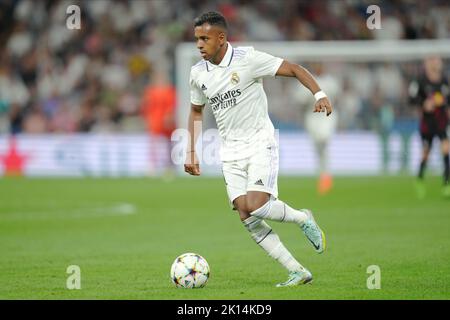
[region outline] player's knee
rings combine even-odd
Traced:
[[[247,209],[246,205],[246,201],[245,196],[241,196],[239,197],[233,201],[233,204],[235,209],[239,214],[241,221],[243,221],[250,217],[249,211]]]
[[[243,221],[247,219],[252,215],[248,214],[250,213],[246,211],[237,211],[239,212],[240,220]]]
[[[249,213],[253,212],[260,208],[269,201],[269,197],[267,196],[263,196],[259,197],[247,197],[247,204],[246,206]]]

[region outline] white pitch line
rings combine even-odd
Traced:
[[[0,221],[10,220],[41,220],[64,219],[92,218],[114,216],[128,216],[138,213],[135,205],[128,203],[118,203],[111,205],[93,206],[89,207],[70,209],[62,211],[61,210],[53,211],[34,211],[10,213],[4,214],[0,213]]]

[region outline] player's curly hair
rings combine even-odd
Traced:
[[[210,24],[212,26],[219,26],[226,30],[228,29],[226,20],[223,15],[218,12],[211,11],[211,12],[204,13],[198,17],[194,20],[194,27],[200,26],[206,23]]]

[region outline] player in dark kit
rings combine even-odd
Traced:
[[[424,64],[424,75],[418,80],[411,83],[409,89],[410,98],[413,105],[419,106],[421,114],[420,125],[420,131],[423,147],[423,151],[418,176],[418,180],[416,185],[419,198],[425,197],[425,188],[423,183],[424,173],[434,138],[437,137],[441,140],[441,148],[444,164],[444,172],[443,177],[444,181],[443,193],[445,197],[450,197],[449,173],[449,141],[447,131],[449,116],[450,92],[448,81],[443,72],[443,64],[441,58],[437,56],[433,56],[425,59]]]

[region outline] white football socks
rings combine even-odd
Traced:
[[[273,231],[267,223],[261,219],[255,216],[252,216],[243,221],[244,225],[250,233],[255,242],[264,250],[268,253],[269,256],[276,260],[281,264],[289,271],[305,271],[305,269],[291,254],[282,243],[280,239],[277,234]]]
[[[302,224],[307,218],[306,213],[302,211],[294,209],[289,206],[282,201],[277,199],[278,200],[270,200],[261,207],[250,213],[251,216],[255,216],[264,219],[272,220],[282,222],[294,222],[298,224]]]

